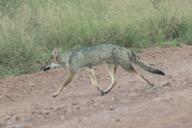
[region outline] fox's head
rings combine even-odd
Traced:
[[[53,69],[59,67],[61,67],[60,63],[59,65],[60,57],[60,50],[58,48],[54,48],[52,52],[50,57],[49,58],[46,62],[46,63],[42,65],[41,70],[45,71],[48,70]]]

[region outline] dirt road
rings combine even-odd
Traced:
[[[117,72],[117,78],[119,89],[117,86],[108,94],[102,97],[96,89],[92,87],[87,72],[79,72],[74,81],[56,98],[51,97],[52,93],[55,92],[66,76],[66,72],[62,69],[58,69],[46,72],[39,72],[34,74],[26,75],[0,80],[0,128],[103,128],[183,128],[192,128],[192,46],[184,46],[179,48],[175,48],[171,47],[167,48],[159,48],[147,49],[139,56],[144,60],[161,68],[167,74],[165,77],[151,74],[138,69],[148,79],[156,85],[151,91],[145,91],[150,87],[148,85],[136,76],[130,74],[120,68]],[[109,76],[104,66],[100,66],[96,70],[99,83],[105,89],[110,82]]]

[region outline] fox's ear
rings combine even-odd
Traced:
[[[54,48],[52,52],[52,55],[58,55],[60,50],[58,48]]]

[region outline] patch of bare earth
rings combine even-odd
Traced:
[[[107,128],[192,128],[192,46],[184,46],[177,48],[173,47],[165,48],[157,48],[147,49],[139,56],[144,60],[149,63],[161,68],[167,75],[165,77],[151,74],[139,69],[137,70],[156,85],[151,91],[147,90],[150,86],[133,74],[128,73],[120,68],[117,72],[117,77],[119,88],[116,86],[111,92],[104,96],[101,96],[99,92],[93,87],[91,85],[87,72],[79,72],[74,80],[64,90],[57,98],[52,98],[52,94],[60,85],[68,73],[63,69],[59,69],[46,72],[40,72],[38,73],[0,80],[0,128],[102,128],[100,127]],[[104,66],[100,66],[96,70],[99,83],[103,88],[107,88],[110,82],[109,76]]]

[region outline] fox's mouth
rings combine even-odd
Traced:
[[[50,70],[50,66],[44,65],[43,65],[40,70],[41,70],[45,71]]]
[[[50,70],[50,67],[42,67],[41,70],[45,71]]]

